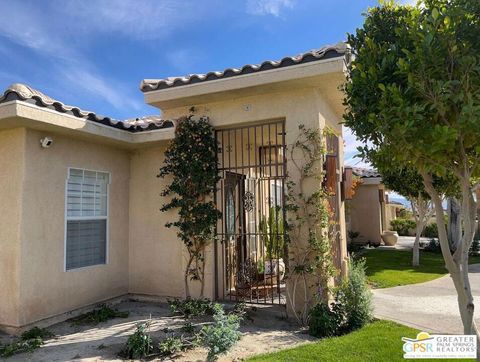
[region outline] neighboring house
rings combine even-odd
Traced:
[[[0,320],[0,329],[14,332],[33,323],[55,317],[99,302],[129,295],[155,297],[181,297],[185,295],[183,276],[186,261],[182,244],[173,228],[166,228],[164,223],[177,219],[174,212],[161,213],[160,208],[164,201],[160,195],[168,181],[157,177],[168,141],[174,137],[176,120],[187,114],[194,105],[198,114],[208,116],[215,129],[219,145],[219,171],[222,178],[216,198],[224,217],[219,221],[218,234],[225,242],[213,245],[208,252],[206,296],[213,299],[230,300],[247,298],[240,293],[241,273],[249,261],[265,258],[259,226],[260,219],[267,216],[271,206],[283,209],[286,175],[298,178],[292,163],[286,162],[285,151],[297,138],[300,123],[317,131],[329,127],[334,133],[330,147],[337,166],[336,173],[342,175],[343,157],[341,123],[343,96],[338,87],[344,82],[348,50],[342,43],[280,60],[207,74],[159,80],[144,80],[141,85],[146,103],[161,110],[162,115],[123,121],[118,121],[65,105],[26,85],[14,84],[0,98]],[[344,207],[340,194],[340,180],[335,179],[337,192],[334,201],[340,233],[335,250],[335,264],[345,272],[346,246]],[[285,303],[285,284],[280,281],[249,297],[249,302]],[[306,194],[319,185],[305,185]]]
[[[356,167],[352,167],[353,175],[361,181],[356,188],[352,199],[347,202],[346,221],[347,219],[347,230],[350,232],[356,232],[360,235],[355,238],[354,242],[361,243],[369,243],[379,245],[382,243],[381,234],[385,231],[390,229],[390,221],[396,218],[399,210],[405,208],[399,203],[389,202],[385,187],[382,182],[381,174],[375,170]]]

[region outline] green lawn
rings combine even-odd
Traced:
[[[367,275],[370,283],[377,288],[384,288],[410,284],[420,283],[432,280],[445,275],[447,271],[444,266],[443,256],[440,254],[420,251],[420,266],[414,269],[411,264],[412,255],[412,251],[394,250],[383,250],[375,249],[373,250],[368,250],[360,255],[366,259]],[[480,256],[470,257],[470,263],[480,263]]]
[[[359,330],[343,336],[319,340],[318,342],[308,344],[295,348],[269,354],[261,355],[248,359],[248,361],[274,362],[333,361],[331,362],[368,361],[366,362],[386,361],[390,362],[397,361],[404,361],[403,354],[401,337],[408,337],[412,338],[416,337],[418,330],[388,321],[379,320],[372,323]],[[455,361],[451,359],[444,361]],[[429,361],[425,359],[421,361]],[[464,359],[461,361],[469,361]]]

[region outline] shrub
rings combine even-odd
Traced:
[[[431,238],[425,247],[424,246],[424,251],[428,252],[437,253],[441,253],[441,248],[438,239],[436,239],[432,238],[432,240]]]
[[[213,318],[215,322],[211,325],[205,326],[201,329],[200,334],[201,343],[208,349],[207,361],[214,361],[218,359],[218,356],[226,352],[239,340],[241,333],[239,332],[241,317],[235,314],[225,314],[223,307],[219,304],[214,304],[213,308],[214,312]]]
[[[125,357],[131,359],[138,359],[143,358],[147,356],[151,353],[153,349],[152,340],[147,331],[150,325],[150,322],[146,322],[137,324],[136,329],[133,335],[129,336],[122,354]]]
[[[353,243],[353,242],[347,245],[347,250],[349,254],[356,254],[361,252],[366,246],[366,244]]]
[[[177,299],[169,300],[168,301],[169,306],[172,313],[181,315],[187,318],[198,316],[207,315],[213,314],[214,310],[214,304],[210,300],[206,299],[198,299],[188,298],[184,300]]]
[[[359,232],[350,230],[349,232],[348,230],[348,238],[350,243],[355,242],[356,240],[360,235],[360,233]]]
[[[480,240],[478,239],[474,239],[471,246],[469,253],[470,256],[474,256],[479,255],[480,251]]]
[[[438,236],[438,230],[437,225],[434,221],[433,223],[427,224],[424,229],[422,233],[422,236],[430,238],[437,238]]]
[[[330,337],[334,336],[338,334],[342,323],[343,318],[343,314],[339,305],[335,302],[330,305],[324,302],[321,302],[316,305],[310,310],[309,319],[309,334],[315,337]]]
[[[398,219],[391,220],[390,223],[391,229],[398,232],[399,235],[403,236],[407,236],[410,234],[410,230],[415,229],[416,225],[415,221],[411,220],[412,219],[396,218]]]
[[[343,324],[342,328],[348,331],[354,330],[360,328],[372,320],[373,316],[372,298],[372,294],[368,286],[365,270],[365,262],[364,258],[356,261],[352,261],[349,266],[348,279],[343,282],[336,293],[336,298],[337,302],[341,307],[343,314]]]
[[[441,253],[441,247],[438,239],[434,239],[432,238],[424,248],[424,251],[428,252],[437,253]],[[478,239],[474,239],[470,248],[469,253],[470,256],[475,256],[479,254],[480,250],[480,240]]]
[[[309,334],[316,337],[330,337],[346,333],[359,328],[370,322],[373,318],[372,295],[367,283],[367,279],[365,271],[365,260],[361,259],[350,263],[349,268],[348,279],[344,281],[336,291],[334,301],[329,305],[324,302],[318,303],[315,307],[311,309],[309,316]]]
[[[102,304],[97,308],[90,312],[81,315],[72,319],[71,320],[72,324],[77,325],[85,325],[83,324],[95,325],[104,322],[111,319],[118,318],[126,318],[130,315],[128,311],[119,311],[110,307],[105,304]]]

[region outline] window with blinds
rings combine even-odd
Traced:
[[[106,263],[107,237],[108,205],[108,197],[109,173],[70,168],[67,183],[66,208],[66,257],[65,264],[66,270],[68,270]]]

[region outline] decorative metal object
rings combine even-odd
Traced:
[[[244,207],[245,211],[250,212],[254,209],[255,203],[255,199],[253,193],[249,191],[246,191],[243,197],[243,199]]]

